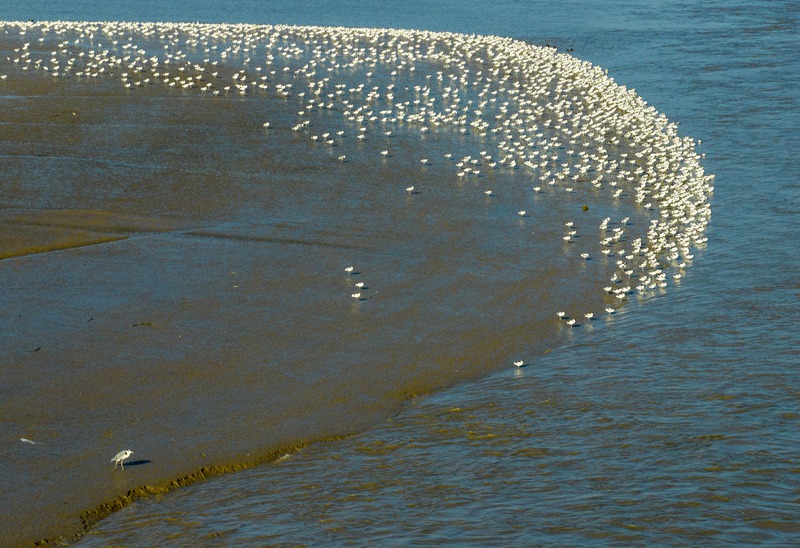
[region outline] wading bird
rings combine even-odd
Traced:
[[[123,471],[124,469],[124,465],[123,461],[128,458],[134,453],[130,450],[123,450],[116,454],[111,460],[111,462],[114,462],[114,467],[115,471],[118,463]]]

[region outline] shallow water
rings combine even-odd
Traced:
[[[358,13],[331,5],[324,14],[310,10],[284,15],[280,22],[421,27],[508,35],[577,48],[576,55],[600,65],[681,124],[681,132],[704,140],[705,166],[717,176],[708,247],[699,251],[685,276],[666,293],[574,330],[561,328],[562,343],[516,372],[509,362],[530,338],[513,330],[513,348],[487,350],[485,369],[507,370],[417,401],[389,422],[355,438],[309,447],[278,464],[229,475],[130,506],[104,521],[81,541],[81,545],[216,544],[427,542],[575,544],[791,544],[800,532],[797,517],[798,328],[790,319],[797,309],[796,260],[790,243],[798,236],[791,206],[797,195],[797,170],[792,164],[790,129],[797,127],[797,63],[789,54],[797,6],[765,3],[659,6],[642,1],[588,19],[561,17],[540,5],[526,14],[518,3],[464,8],[457,13],[483,13],[482,19],[439,16],[416,22],[396,13]],[[498,267],[491,287],[506,300],[531,290],[523,286],[500,287],[509,272]],[[511,256],[542,240],[524,238],[505,250]],[[498,300],[494,294],[480,311],[495,310]],[[579,13],[587,7],[577,1],[566,7]],[[776,155],[775,143],[786,143],[790,150]],[[749,37],[747,55],[742,57],[742,35]]]

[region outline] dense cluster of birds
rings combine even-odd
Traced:
[[[18,46],[7,52],[2,79],[18,71],[43,71],[56,78],[115,78],[132,93],[152,85],[173,88],[175,92],[244,97],[264,96],[289,102],[297,108],[290,130],[320,145],[341,145],[348,139],[386,138],[398,132],[445,132],[475,136],[476,149],[445,154],[441,161],[452,167],[458,179],[501,170],[531,184],[531,193],[580,190],[594,199],[629,203],[636,215],[649,217],[649,226],[638,235],[629,230],[629,218],[602,220],[594,248],[580,250],[583,262],[596,256],[611,262],[609,279],[600,285],[607,294],[606,314],[611,314],[631,296],[660,291],[682,276],[694,249],[706,242],[705,230],[711,214],[709,198],[713,190],[713,175],[705,175],[693,138],[678,136],[678,127],[630,89],[616,83],[605,70],[555,49],[508,38],[410,30],[184,23],[74,22],[0,22],[0,33]],[[557,312],[560,319],[575,327],[579,318],[596,319],[595,311]],[[564,245],[576,245],[577,228],[573,221],[565,222]],[[339,124],[327,130],[319,125],[336,118]],[[276,128],[270,121],[260,121],[266,133]],[[392,158],[391,148],[381,148],[381,157]],[[420,190],[410,185],[404,191],[413,195]],[[433,160],[427,157],[419,161],[428,166]],[[496,194],[486,189],[486,198]]]

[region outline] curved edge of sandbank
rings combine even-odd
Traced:
[[[187,486],[213,477],[262,465],[277,463],[297,453],[313,443],[328,442],[344,439],[350,435],[320,439],[316,441],[287,447],[269,452],[265,456],[249,461],[220,465],[205,466],[196,471],[158,485],[143,485],[132,489],[79,515],[81,525],[79,530],[33,541],[29,546],[40,548],[48,548],[77,542],[99,522],[114,513],[137,501],[151,496],[168,493],[178,488]]]

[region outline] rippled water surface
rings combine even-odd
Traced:
[[[312,445],[274,464],[229,474],[130,505],[102,521],[78,542],[79,546],[338,544],[609,545],[794,545],[800,537],[800,402],[797,258],[794,245],[799,235],[796,211],[800,174],[796,166],[800,62],[793,53],[799,14],[796,2],[615,2],[611,5],[577,1],[558,6],[535,2],[446,2],[434,8],[406,4],[378,9],[351,2],[256,7],[246,2],[206,7],[200,14],[180,6],[167,11],[147,3],[90,12],[79,2],[55,14],[30,2],[30,15],[0,10],[0,18],[193,20],[414,28],[509,36],[540,45],[551,44],[602,67],[678,124],[680,133],[702,140],[703,166],[716,176],[707,244],[697,249],[692,263],[667,291],[570,330],[548,310],[555,327],[552,350],[532,353],[518,370],[511,363],[513,349],[524,347],[524,324],[496,317],[497,339],[513,338],[513,348],[494,341],[499,361],[484,369],[499,372],[414,400],[392,419],[354,437]],[[490,272],[491,289],[481,307],[491,317],[492,292],[505,302],[520,297],[502,281],[501,271]],[[522,239],[499,246],[469,243],[492,257],[525,252],[529,243]],[[616,211],[612,202],[592,202],[593,223]],[[551,212],[554,222],[572,209],[566,193]],[[585,290],[584,271],[568,270],[576,277],[562,282]],[[527,287],[511,272],[512,288],[547,292],[547,286]],[[496,212],[478,219],[490,225],[507,216]],[[414,354],[412,343],[397,349],[397,356]],[[452,142],[438,142],[433,149],[444,151]],[[436,296],[436,283],[420,290]],[[565,266],[576,258],[559,252]],[[384,177],[379,159],[375,160],[375,172]],[[395,265],[387,258],[386,277]]]

